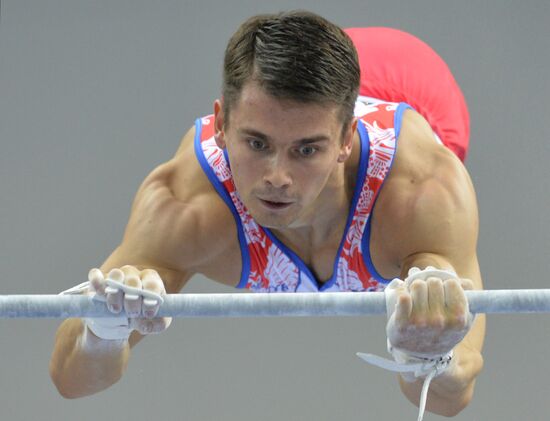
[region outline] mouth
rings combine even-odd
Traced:
[[[283,210],[288,208],[294,203],[292,202],[288,202],[276,201],[266,200],[259,198],[258,198],[260,202],[262,205],[270,210]]]

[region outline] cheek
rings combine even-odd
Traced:
[[[252,189],[257,182],[261,179],[261,165],[259,165],[258,160],[252,160],[242,156],[240,156],[233,160],[230,157],[233,177],[237,189],[243,193],[248,190]]]
[[[323,158],[302,167],[301,170],[303,173],[304,177],[311,179],[313,183],[318,184],[324,184],[328,179],[332,173],[334,169],[334,165],[335,159],[332,159],[332,156],[327,154]]]
[[[305,165],[297,168],[294,174],[294,185],[296,189],[302,192],[305,197],[316,197],[326,185],[329,174],[327,171],[327,166],[320,164],[318,165]]]

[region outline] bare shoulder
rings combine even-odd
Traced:
[[[160,165],[147,176],[140,187],[134,200],[130,217],[121,247],[132,251],[127,253],[142,266],[160,267],[192,275],[201,271],[201,267],[220,265],[220,256],[225,255],[238,244],[235,222],[230,211],[214,189],[201,167],[194,152],[194,127],[184,137],[176,155],[169,161]]]
[[[421,115],[411,110],[407,110],[404,115],[401,131],[398,140],[398,146],[392,169],[377,201],[375,212],[375,219],[378,233],[388,239],[388,245],[397,261],[402,261],[405,257],[417,252],[429,252],[451,257],[455,260],[468,260],[475,251],[478,229],[478,220],[477,205],[474,188],[468,173],[461,161],[447,148],[435,141],[431,127]]]

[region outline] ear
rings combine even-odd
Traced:
[[[220,101],[220,99],[215,100],[214,105],[214,116],[215,120],[214,124],[215,128],[215,134],[214,136],[217,146],[222,149],[226,148],[224,128],[225,124],[225,118],[223,110],[223,96]]]
[[[340,164],[344,162],[350,157],[352,151],[353,141],[355,134],[357,130],[358,122],[358,118],[354,117],[343,134],[342,144],[340,148],[340,153],[337,160]]]

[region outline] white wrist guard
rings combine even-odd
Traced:
[[[434,378],[444,372],[450,364],[453,357],[453,350],[449,351],[447,354],[427,357],[421,356],[415,356],[392,347],[388,340],[388,352],[392,354],[394,360],[388,359],[371,354],[361,353],[356,353],[360,358],[371,364],[390,371],[400,373],[402,378],[408,382],[413,382],[420,378],[425,377],[432,373]]]
[[[356,355],[368,363],[387,370],[400,373],[404,381],[411,383],[415,381],[419,378],[425,378],[422,390],[419,406],[419,415],[418,420],[421,421],[424,413],[428,390],[431,380],[444,372],[450,365],[453,358],[453,349],[444,354],[413,354],[392,346],[388,338],[387,343],[388,352],[393,356],[394,361],[371,354],[359,353]],[[397,296],[396,289],[403,286],[408,287],[415,279],[421,279],[425,281],[430,277],[437,277],[444,280],[457,278],[457,274],[452,271],[446,270],[439,270],[433,267],[429,266],[424,270],[414,267],[409,270],[408,277],[403,281],[397,278],[392,281],[385,289],[386,305],[388,320],[395,310]]]

